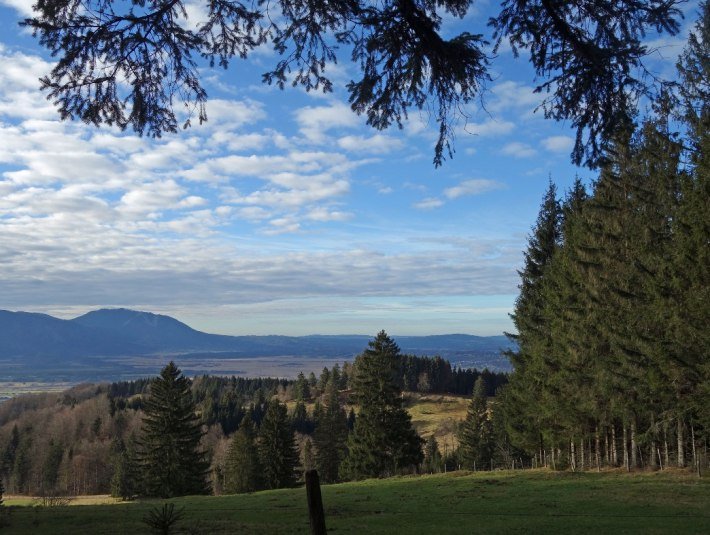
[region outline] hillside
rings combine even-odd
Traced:
[[[475,473],[457,472],[427,476],[395,478],[322,486],[327,529],[334,533],[402,534],[527,533],[669,533],[700,534],[710,532],[710,482],[683,472],[664,472],[627,474],[622,472],[578,473],[527,470]],[[231,496],[178,498],[169,501],[184,510],[185,517],[177,526],[181,533],[305,534],[309,533],[305,489],[299,488]],[[114,505],[93,505],[45,508],[13,507],[9,525],[3,531],[9,534],[31,533],[38,535],[57,533],[132,534],[149,532],[141,520],[150,509],[165,502],[146,501]],[[25,503],[9,498],[7,504]]]

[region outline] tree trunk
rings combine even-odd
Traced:
[[[574,439],[570,440],[570,467],[572,471],[576,471],[576,461],[575,446]]]
[[[606,466],[610,466],[610,450],[609,437],[609,433],[608,429],[607,429],[604,434],[604,462]]]
[[[611,430],[611,443],[612,465],[614,466],[618,466],[618,457],[617,444],[615,432],[615,427],[616,426],[612,425]]]
[[[651,426],[653,430],[653,434],[651,436],[651,447],[649,452],[648,463],[651,467],[651,470],[655,470],[658,466],[656,458],[656,419],[651,414]]]
[[[632,420],[630,424],[630,438],[631,460],[631,468],[636,469],[638,466],[637,450],[638,451],[636,440],[636,427],[635,420]]]
[[[580,461],[579,465],[580,471],[584,471],[586,468],[585,446],[584,442],[584,438],[581,438],[580,441],[579,457]]]
[[[601,462],[600,441],[599,429],[597,425],[595,428],[595,460],[597,468],[597,471],[600,471]]]
[[[667,424],[664,424],[664,464],[667,468],[670,464],[669,457],[670,457],[667,433]]]
[[[685,448],[684,431],[684,427],[682,419],[678,417],[677,424],[677,466],[681,468],[685,467]]]
[[[693,466],[697,468],[699,475],[699,464],[697,456],[695,440],[694,428],[691,424],[691,436],[692,450],[693,462]]]
[[[622,427],[623,453],[623,462],[625,467],[629,472],[630,468],[629,458],[628,445],[628,436],[626,424],[624,423]]]
[[[655,439],[652,439],[650,446],[649,453],[649,464],[652,470],[656,470],[658,465],[657,464],[656,452],[657,448]]]

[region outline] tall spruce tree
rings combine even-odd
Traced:
[[[686,157],[689,162],[689,169],[683,178],[681,200],[677,216],[673,223],[675,237],[673,259],[675,276],[673,284],[678,296],[677,302],[682,303],[671,329],[675,346],[682,355],[682,361],[695,377],[696,389],[687,389],[683,401],[686,411],[692,407],[692,414],[695,426],[700,425],[704,430],[705,439],[710,438],[710,412],[707,401],[710,397],[710,361],[707,357],[710,352],[710,306],[710,248],[707,243],[710,232],[710,125],[710,59],[710,2],[705,1],[700,4],[700,17],[689,37],[688,43],[678,63],[682,117],[688,131]],[[704,432],[693,429],[698,436]]]
[[[297,476],[296,472],[299,460],[299,456],[295,443],[293,430],[287,414],[287,407],[274,398],[269,403],[260,428],[258,449],[260,462],[262,467],[264,484],[267,489],[273,489],[290,487],[295,484]]]
[[[369,344],[368,348],[355,360],[355,375],[353,379],[354,398],[359,408],[353,431],[349,436],[348,445],[349,452],[343,466],[343,471],[346,477],[356,479],[387,476],[418,466],[423,461],[422,440],[411,425],[411,418],[404,408],[398,383],[400,351],[398,345],[382,330]]]
[[[439,450],[435,436],[432,434],[427,441],[425,447],[423,466],[424,472],[436,473],[440,472],[443,462],[442,456]]]
[[[134,496],[136,492],[136,471],[133,465],[134,455],[132,447],[129,449],[121,439],[117,439],[112,446],[112,460],[113,472],[110,483],[111,495],[113,497],[127,500]]]
[[[190,388],[190,381],[183,375],[172,360],[151,384],[150,394],[145,403],[142,431],[137,443],[137,458],[142,474],[142,490],[147,496],[170,497],[195,494],[205,494],[209,492],[207,477],[209,465],[200,446],[200,441],[203,434],[199,420],[196,414]]]
[[[514,370],[502,401],[500,410],[504,411],[507,430],[517,443],[526,445],[527,450],[543,449],[542,436],[544,414],[537,402],[548,378],[545,362],[552,343],[549,325],[544,315],[545,305],[543,290],[545,282],[544,276],[559,245],[562,212],[555,185],[551,180],[543,198],[536,223],[529,238],[528,247],[524,254],[524,267],[519,272],[521,280],[519,287],[520,293],[516,301],[514,312],[511,317],[518,333],[508,335],[517,345],[517,350],[507,352]]]
[[[257,435],[251,414],[247,413],[243,418],[238,429],[232,437],[228,451],[225,466],[225,492],[230,493],[239,493],[252,492],[262,488],[262,469],[257,446]]]
[[[347,453],[347,439],[348,435],[347,422],[347,417],[344,410],[340,404],[337,385],[334,377],[330,377],[325,389],[325,406],[319,410],[316,419],[316,426],[313,438],[316,451],[315,458],[316,464],[321,480],[326,483],[336,482],[339,477],[340,466]]]
[[[487,388],[483,377],[479,376],[475,382],[472,396],[465,419],[462,423],[458,432],[459,448],[459,458],[463,468],[471,470],[475,468],[489,465],[493,454],[492,433],[491,423],[488,415]]]

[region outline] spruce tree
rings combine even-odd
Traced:
[[[562,212],[555,185],[551,180],[542,201],[536,223],[529,238],[528,247],[524,254],[524,267],[518,272],[521,279],[519,287],[520,291],[511,317],[518,333],[508,335],[517,345],[517,350],[506,352],[514,369],[500,408],[505,414],[506,427],[515,441],[530,450],[542,449],[542,431],[546,426],[543,422],[545,415],[540,409],[538,400],[548,378],[545,360],[549,355],[552,342],[549,324],[545,315],[545,302],[543,294],[546,273],[559,247]]]
[[[679,61],[681,109],[685,125],[689,133],[686,153],[691,167],[683,178],[681,203],[674,224],[675,235],[673,260],[676,276],[674,280],[678,303],[682,303],[671,329],[675,345],[682,354],[682,361],[686,367],[692,381],[697,387],[687,399],[681,399],[687,413],[691,402],[694,421],[704,428],[705,440],[710,436],[710,412],[707,401],[710,397],[710,339],[710,306],[710,248],[707,243],[710,232],[710,126],[710,41],[710,2],[705,1],[700,4],[700,18],[689,38],[688,43]]]
[[[483,377],[479,376],[475,383],[473,392],[465,420],[461,424],[458,435],[459,445],[459,459],[463,467],[470,470],[489,464],[492,456],[492,433],[490,421],[488,416],[487,389]]]
[[[360,409],[348,441],[348,455],[343,466],[344,476],[355,479],[389,476],[419,465],[423,461],[422,440],[412,426],[410,416],[403,407],[400,389],[397,385],[400,355],[399,346],[382,330],[369,344],[368,348],[355,360],[355,375],[353,379],[354,399]]]
[[[262,488],[262,469],[256,441],[257,435],[251,414],[247,413],[243,418],[238,429],[232,437],[227,455],[225,466],[225,492],[230,493],[239,493],[252,492]]]
[[[141,477],[137,466],[135,444],[136,438],[133,432],[125,443],[121,438],[115,439],[111,445],[113,474],[110,482],[111,496],[125,500],[131,499],[137,494]]]
[[[290,487],[296,483],[296,471],[299,460],[299,455],[295,445],[294,434],[287,413],[286,406],[274,399],[270,401],[260,428],[258,451],[263,473],[264,484],[267,489],[272,489]]]
[[[436,473],[440,472],[442,463],[442,457],[438,448],[438,444],[433,434],[429,438],[426,443],[424,457],[423,468],[425,472]]]
[[[340,466],[347,452],[347,438],[348,434],[347,423],[347,417],[339,402],[337,386],[332,376],[325,388],[325,407],[319,410],[316,420],[316,426],[313,438],[316,450],[315,459],[320,478],[326,484],[338,481]]]
[[[200,441],[203,434],[199,420],[195,413],[195,408],[190,389],[190,382],[171,360],[151,384],[150,393],[144,407],[143,427],[137,443],[137,458],[142,474],[142,491],[149,496],[156,496],[164,498],[194,494],[206,494],[209,490],[207,476],[209,465],[200,446]]]

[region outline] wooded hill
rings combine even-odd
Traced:
[[[0,404],[0,479],[8,493],[35,495],[52,492],[64,495],[110,493],[120,482],[121,463],[140,434],[146,401],[150,395],[152,379],[104,384],[80,385],[62,393],[31,394],[19,396]],[[210,463],[208,479],[215,494],[224,492],[227,453],[247,413],[258,433],[272,399],[289,402],[288,418],[284,425],[296,437],[302,464],[306,444],[322,432],[317,413],[326,403],[326,391],[329,384],[339,391],[337,409],[343,411],[343,424],[352,431],[354,415],[345,411],[352,391],[353,365],[345,362],[342,367],[325,368],[319,377],[299,375],[298,380],[205,376],[196,377],[191,383],[191,395],[204,435],[199,444]],[[492,395],[507,379],[506,374],[455,369],[444,359],[398,355],[395,386],[414,392],[470,395],[476,380],[482,376],[489,386],[488,394]]]

